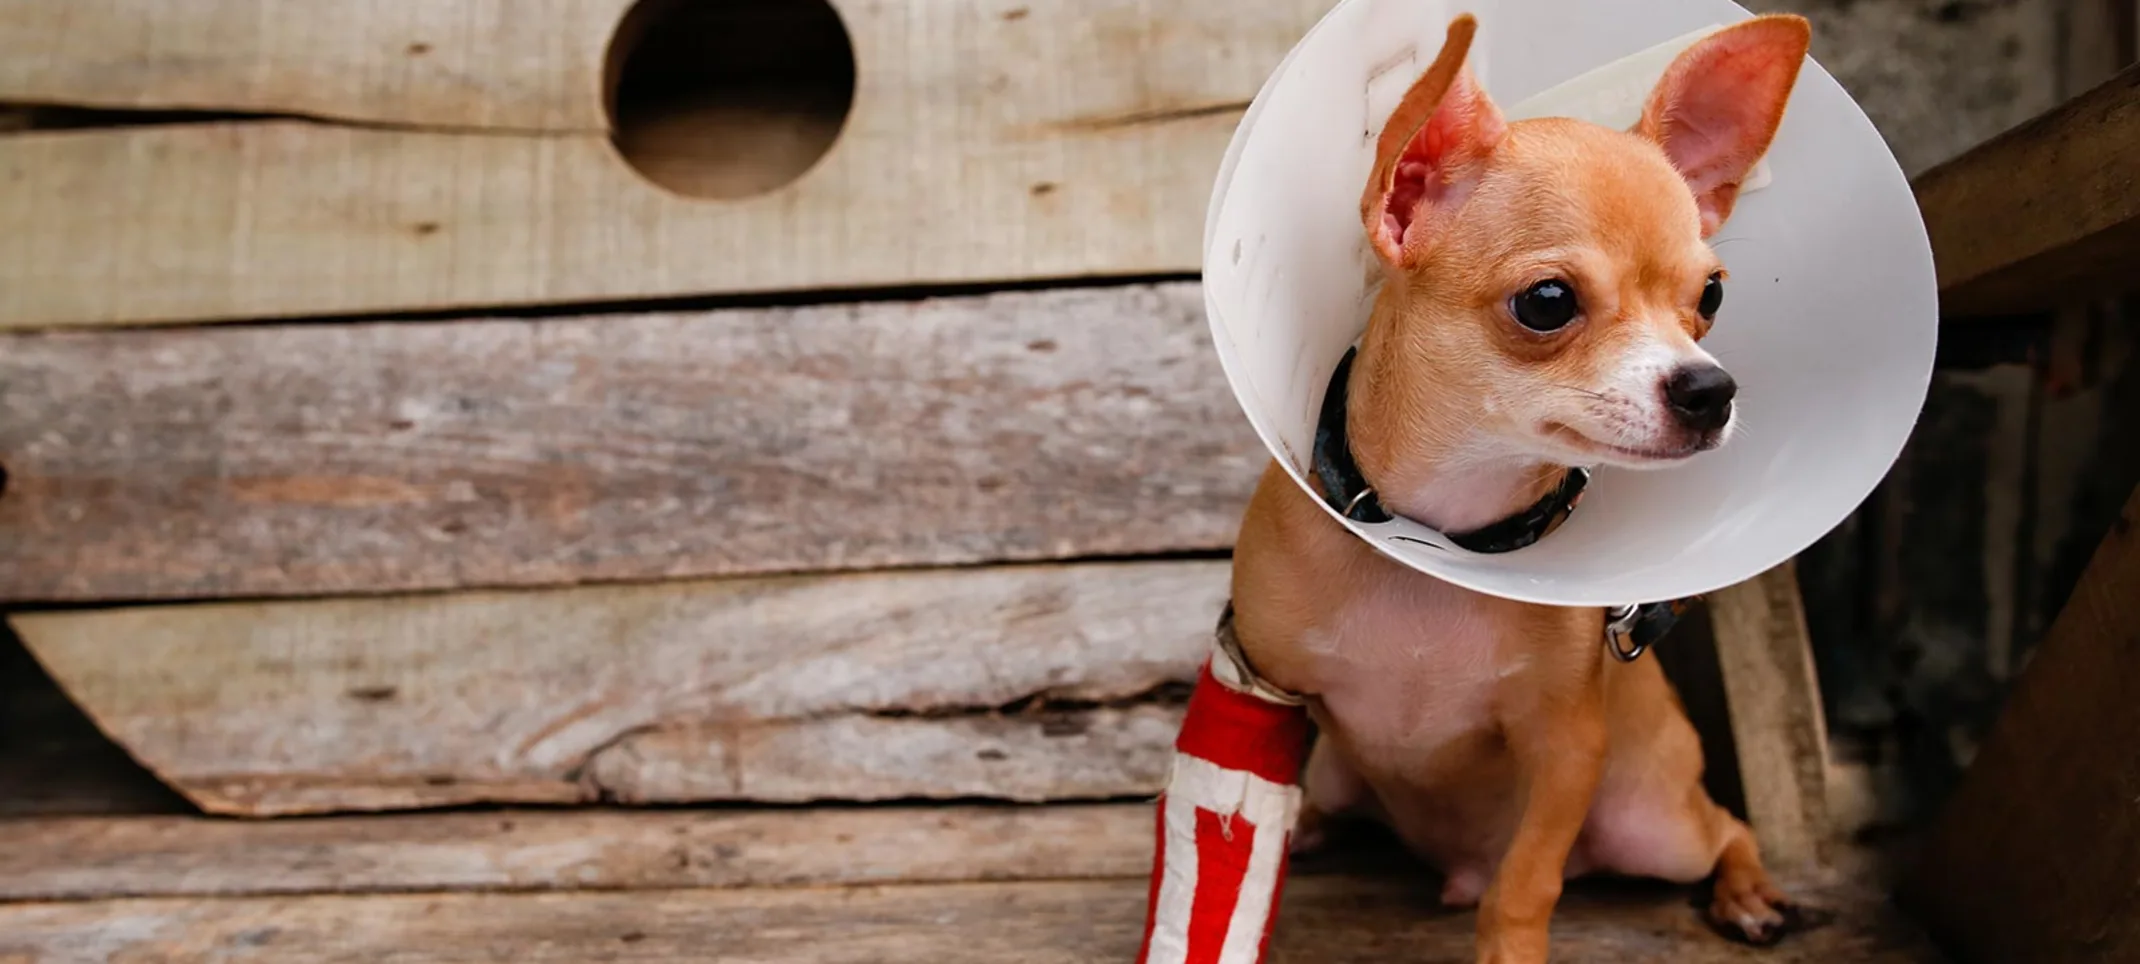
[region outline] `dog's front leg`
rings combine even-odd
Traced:
[[[1568,857],[1585,823],[1605,763],[1607,732],[1601,692],[1593,686],[1555,698],[1546,697],[1502,724],[1521,773],[1522,810],[1517,827],[1494,878],[1481,901],[1478,918],[1478,961],[1482,964],[1541,964],[1548,959],[1550,919],[1561,893]]]

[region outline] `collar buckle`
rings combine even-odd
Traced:
[[[1625,605],[1608,610],[1608,619],[1603,636],[1608,650],[1621,663],[1635,662],[1656,641],[1666,635],[1684,613],[1693,606],[1694,599],[1685,598],[1652,603]]]

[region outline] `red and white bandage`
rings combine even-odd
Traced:
[[[1300,702],[1262,683],[1228,652],[1222,623],[1222,645],[1200,673],[1177,744],[1172,776],[1159,804],[1158,836],[1140,964],[1258,964],[1264,957],[1288,861],[1289,840],[1303,800],[1298,781],[1308,745],[1309,720]]]

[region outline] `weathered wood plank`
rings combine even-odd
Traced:
[[[1183,686],[1192,680],[1227,590],[1227,563],[1214,561],[955,570],[282,603],[244,603],[15,615],[21,638],[95,720],[163,779],[211,813],[267,814],[492,802],[571,802],[612,796],[641,801],[981,796],[1020,799],[1150,795],[1163,784]]]
[[[1192,283],[834,306],[539,320],[234,328],[9,336],[0,356],[0,466],[0,600],[86,600],[313,595],[1224,550],[1266,456],[1224,385]]]
[[[630,0],[458,0],[400,3],[279,2],[265,7],[256,0],[219,0],[174,4],[153,0],[77,0],[58,4],[27,0],[0,0],[0,101],[128,109],[186,109],[294,114],[391,124],[591,132],[606,130],[602,101],[604,53]]]
[[[213,896],[466,890],[607,890],[1135,877],[1148,872],[1153,849],[1153,810],[1150,802],[1091,805],[839,808],[757,811],[606,810],[470,812],[268,821],[236,821],[196,817],[0,819],[0,901],[95,899],[128,896]]]
[[[406,895],[229,899],[163,899],[0,905],[0,959],[36,964],[138,960],[290,963],[391,961],[413,964],[510,960],[535,964],[627,958],[647,962],[691,961],[898,964],[1117,962],[1134,958],[1143,919],[1146,882],[1131,880],[922,885],[839,889]],[[1555,960],[1567,964],[1711,964],[1759,959],[1772,964],[1932,962],[1920,939],[1862,894],[1838,899],[1840,921],[1757,952],[1711,934],[1680,891],[1628,893],[1577,887],[1555,916]],[[1296,877],[1281,908],[1272,961],[1323,964],[1472,958],[1472,915],[1436,909],[1431,890],[1401,879]]]
[[[1754,829],[1766,862],[1780,870],[1821,866],[1829,830],[1826,812],[1828,745],[1820,697],[1795,571],[1789,562],[1756,578],[1710,595],[1708,601],[1749,822]]]
[[[2140,671],[2140,592],[2140,489],[2136,489],[2063,610],[2009,694],[2005,707],[1959,788],[1929,832],[1903,893],[1908,908],[1960,959],[2005,964],[2070,964],[2131,961],[2140,952],[2140,772],[2134,739],[2140,732],[2140,706],[2129,690]]]
[[[1943,313],[1953,316],[2011,313],[2045,309],[2128,288],[2133,284],[2132,266],[2140,257],[2140,160],[2130,148],[2140,141],[2140,67],[2134,67],[2058,108],[1918,177],[1914,183],[1936,259]]]
[[[1182,705],[1168,698],[1158,704],[1020,712],[971,711],[954,717],[856,716],[729,727],[688,724],[627,735],[592,756],[580,779],[600,788],[603,799],[630,804],[734,800],[801,802],[823,799],[863,800],[982,797],[1032,801],[1154,795],[1164,786],[1172,759],[1166,751],[1181,729]],[[1192,661],[1182,659],[1168,685],[1185,697]]]
[[[743,292],[1195,272],[1212,177],[1239,115],[1277,62],[1329,6],[1322,0],[1156,7],[1138,0],[947,0],[900,5],[842,0],[858,73],[851,112],[832,150],[795,184],[747,199],[715,203],[670,195],[632,172],[603,133],[522,136],[276,122],[35,133],[0,140],[0,224],[42,224],[46,230],[0,234],[0,328],[240,319]],[[200,67],[216,74],[254,71],[282,30],[320,30],[273,62],[331,54],[298,72],[294,90],[327,87],[305,110],[399,111],[434,97],[423,76],[367,78],[365,65],[383,59],[400,71],[417,22],[471,29],[503,0],[450,0],[398,15],[326,0],[278,13],[296,23],[238,31],[238,52]],[[556,34],[527,26],[476,36],[438,41],[474,65],[514,64],[506,75],[467,77],[483,93],[441,96],[436,116],[566,117],[577,127],[595,117],[600,33],[581,26],[615,0],[557,0]],[[193,16],[193,5],[160,4],[131,31]],[[246,80],[255,107],[281,79]],[[108,76],[94,67],[55,69],[77,78]],[[315,24],[304,11],[336,7]],[[137,93],[145,81],[109,81]]]

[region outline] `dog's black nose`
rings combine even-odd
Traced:
[[[1699,364],[1679,368],[1666,379],[1664,387],[1666,397],[1676,416],[1689,428],[1701,431],[1713,431],[1721,428],[1729,421],[1737,384],[1725,370],[1715,364]]]

